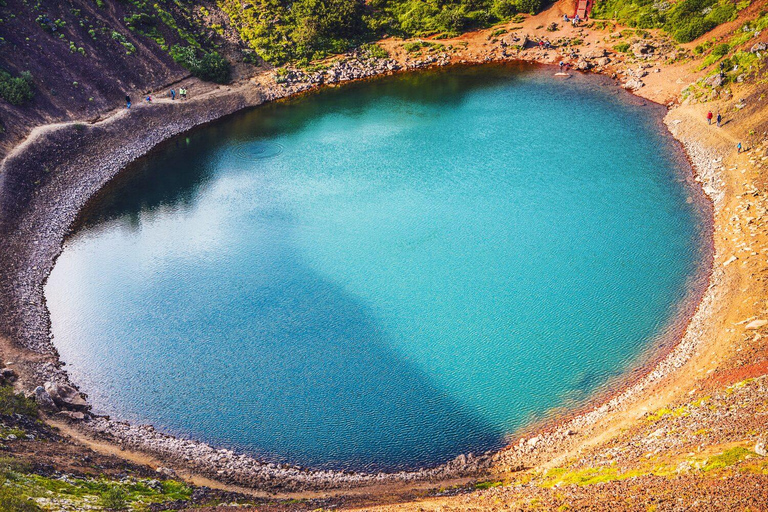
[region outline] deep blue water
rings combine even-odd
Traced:
[[[87,392],[97,411],[274,460],[315,467],[389,470],[437,464],[462,453],[501,447],[506,436],[555,408],[578,405],[611,379],[640,365],[649,346],[670,333],[708,258],[708,209],[678,148],[660,127],[661,109],[629,95],[601,78],[576,75],[566,82],[555,79],[551,68],[514,66],[453,69],[375,80],[261,107],[181,136],[130,168],[91,203],[57,263],[45,288],[56,345],[74,381]]]

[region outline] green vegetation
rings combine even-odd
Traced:
[[[479,482],[474,485],[475,489],[482,490],[501,486],[504,483],[501,481],[482,481],[484,482]]]
[[[750,450],[742,447],[735,447],[710,458],[702,469],[704,472],[727,467],[734,465],[748,457],[755,456],[756,454]]]
[[[191,46],[185,46],[175,45],[170,49],[170,54],[175,61],[201,79],[218,83],[226,83],[230,81],[231,77],[231,68],[230,63],[217,52],[202,52],[202,57],[198,57],[198,50]]]
[[[683,43],[695,40],[719,25],[734,19],[738,12],[749,5],[749,1],[725,0],[681,0],[675,3],[663,2],[655,2],[651,0],[597,0],[592,14],[595,19],[614,19],[627,26],[645,29],[662,28],[676,40]]]
[[[617,52],[625,53],[629,51],[630,47],[629,43],[623,42],[618,44],[613,47]]]
[[[383,48],[377,44],[373,43],[366,44],[362,44],[360,48],[363,53],[370,58],[377,59],[385,59],[390,57],[389,53]]]
[[[20,394],[14,393],[13,388],[9,386],[0,386],[0,415],[10,416],[16,414],[33,417],[37,417],[37,405],[35,401],[27,398]]]
[[[614,467],[597,467],[595,468],[586,468],[569,471],[567,468],[555,468],[548,470],[542,483],[542,487],[550,487],[558,485],[589,485],[606,482],[621,480],[646,474],[640,471],[632,471],[620,472]]]
[[[427,41],[417,41],[408,42],[403,44],[403,48],[409,53],[415,53],[420,51],[423,49],[427,49],[428,51],[439,50],[443,49],[444,45]]]
[[[498,22],[511,19],[520,13],[536,12],[541,8],[542,0],[369,0],[266,0],[244,3],[239,0],[219,0],[219,4],[243,39],[263,59],[274,64],[323,58],[388,34],[409,37],[440,35],[446,37],[471,29],[490,26]]]

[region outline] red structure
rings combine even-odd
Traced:
[[[594,4],[594,0],[578,0],[576,11],[574,17],[577,16],[582,20],[587,20],[590,14]]]

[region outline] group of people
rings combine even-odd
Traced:
[[[717,127],[721,127],[722,120],[722,116],[720,112],[718,112],[716,117],[716,121]],[[707,116],[707,120],[709,125],[711,125],[714,116],[712,111],[708,111]]]
[[[187,99],[188,90],[184,87],[180,87],[177,94],[175,89],[171,88],[169,94],[172,100],[175,100],[177,95],[182,101]],[[132,101],[130,96],[126,94],[125,98],[126,104],[126,108],[130,109],[132,105]],[[152,103],[153,99],[151,95],[147,94],[144,99],[146,103]]]
[[[540,39],[539,38],[538,45],[541,50],[542,49],[549,49],[553,48],[551,43],[548,39],[544,38]]]
[[[183,87],[180,87],[178,91],[178,95],[181,100],[186,100],[187,98],[187,89]],[[176,100],[177,92],[172,88],[171,88],[169,93],[171,97],[172,100]]]
[[[573,18],[569,18],[567,14],[563,14],[563,21],[568,24],[570,21],[575,28],[581,20],[579,15],[577,13]]]
[[[711,110],[707,112],[706,117],[709,125],[711,125],[713,118],[716,119],[716,123],[717,127],[721,127],[722,121],[722,116],[720,112],[718,112],[716,118]],[[740,153],[745,150],[744,149],[741,142],[738,142],[737,147],[737,152]]]

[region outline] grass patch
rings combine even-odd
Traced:
[[[641,29],[662,28],[679,42],[689,42],[695,40],[719,25],[735,19],[739,11],[747,7],[750,2],[738,2],[734,0],[681,0],[677,2],[653,2],[646,0],[597,0],[592,13],[593,19],[612,19],[630,27]]]
[[[438,51],[443,49],[444,45],[439,43],[435,43],[427,41],[414,41],[410,42],[407,42],[402,45],[406,52],[410,53],[414,53],[418,52],[423,49],[427,49],[429,51]]]
[[[501,481],[482,481],[484,482],[479,482],[474,485],[474,489],[482,490],[501,486],[504,483]]]
[[[20,394],[15,393],[11,386],[0,386],[0,415],[4,415],[8,416],[16,414],[32,417],[36,417],[38,412],[36,401],[27,398]]]
[[[735,447],[724,452],[709,459],[704,467],[702,467],[702,471],[707,472],[714,470],[728,467],[734,465],[748,457],[755,456],[755,452],[742,447]]]
[[[620,473],[616,468],[610,467],[598,467],[596,468],[586,468],[570,471],[564,468],[554,468],[547,471],[541,487],[551,487],[557,485],[576,485],[583,486],[606,482],[621,480],[644,475],[645,473],[636,470]]]

